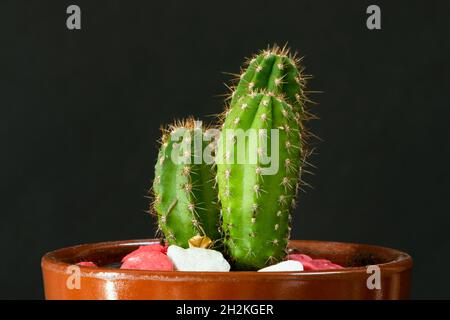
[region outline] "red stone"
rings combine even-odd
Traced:
[[[337,264],[335,264],[328,260],[324,259],[313,259],[307,255],[303,254],[292,254],[287,257],[287,260],[292,260],[299,261],[303,266],[305,271],[322,270],[342,269],[343,267]]]
[[[153,244],[144,246],[141,246],[136,250],[130,253],[123,258],[122,261],[123,262],[128,259],[139,253],[144,252],[148,252],[153,251],[160,252],[166,254],[168,246],[163,246],[157,243]]]
[[[161,251],[145,249],[141,249],[142,247],[125,256],[122,262],[121,269],[128,269],[151,270],[156,270],[169,271],[173,270],[173,265],[169,258],[163,253]]]
[[[90,261],[82,261],[84,262],[80,262],[75,265],[82,266],[92,267],[96,267],[98,266],[94,263]]]

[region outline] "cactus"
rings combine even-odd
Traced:
[[[153,186],[154,198],[153,207],[157,214],[159,230],[163,232],[169,244],[176,244],[183,247],[199,239],[222,240],[226,253],[237,270],[255,270],[282,260],[285,256],[290,233],[291,215],[301,183],[301,175],[307,154],[305,141],[308,135],[303,122],[313,117],[305,110],[306,97],[304,89],[306,79],[298,65],[299,60],[289,54],[289,49],[273,47],[253,57],[249,62],[231,96],[230,108],[224,114],[217,156],[217,174],[213,165],[204,163],[202,156],[206,145],[202,138],[200,154],[195,149],[197,137],[203,138],[206,133],[197,127],[193,118],[174,125],[163,131],[162,144],[155,167],[156,174]],[[179,136],[179,132],[186,137],[180,143],[170,137]],[[276,161],[276,170],[269,173]],[[273,162],[268,165],[267,158]],[[218,192],[214,189],[217,182]]]
[[[189,239],[197,235],[207,236],[213,240],[220,238],[219,228],[220,224],[219,220],[220,216],[217,200],[217,192],[215,188],[215,174],[214,165],[205,163],[202,157],[204,149],[208,146],[203,138],[204,132],[200,127],[196,126],[196,122],[191,118],[171,126],[167,130],[163,130],[162,142],[155,168],[155,178],[153,184],[153,191],[154,197],[153,208],[157,215],[159,230],[163,232],[169,244],[174,244],[187,248]],[[199,148],[195,148],[196,142]]]
[[[234,98],[223,123],[217,156],[217,176],[223,223],[224,242],[227,253],[238,270],[255,270],[284,259],[290,232],[291,213],[299,187],[303,150],[301,122],[294,107],[281,96],[277,96],[272,92],[255,92],[245,93],[241,90]],[[227,133],[228,129],[241,129],[245,132],[252,128],[257,132],[256,144],[249,143],[250,137],[246,139],[244,153],[244,162],[238,164],[239,151],[242,157],[242,149],[238,150],[238,140]],[[279,168],[275,174],[264,176],[263,171],[266,167],[260,160],[262,153],[271,156],[275,152],[279,154]],[[267,145],[272,143],[270,129],[278,129],[278,142],[276,149],[268,150]],[[255,164],[250,161],[251,155],[256,153],[259,157]],[[271,140],[264,146],[264,139]]]

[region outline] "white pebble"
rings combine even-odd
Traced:
[[[298,261],[291,260],[287,260],[271,266],[258,270],[258,272],[264,272],[291,271],[303,271],[303,265]]]
[[[167,251],[167,255],[172,262],[176,270],[181,271],[210,271],[227,272],[230,270],[230,266],[221,253],[215,250],[200,248],[191,248],[185,249],[175,245],[170,245]]]

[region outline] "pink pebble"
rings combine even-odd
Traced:
[[[81,266],[92,267],[96,267],[98,266],[94,263],[90,261],[82,261],[84,262],[80,262],[75,265]]]
[[[167,255],[159,251],[153,250],[144,250],[140,248],[125,256],[122,262],[121,269],[131,269],[146,270],[150,270],[173,271],[173,265],[171,261],[167,256]]]
[[[301,262],[303,266],[305,271],[322,270],[343,269],[343,267],[337,264],[335,264],[328,260],[324,259],[313,259],[307,255],[303,254],[292,254],[287,257],[287,260],[293,260]]]
[[[163,246],[157,243],[153,244],[144,246],[140,246],[139,248],[125,256],[122,260],[122,262],[142,252],[148,252],[152,251],[159,252],[166,254],[168,246],[167,245]]]

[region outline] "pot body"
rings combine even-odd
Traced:
[[[61,249],[46,254],[41,260],[46,299],[185,299],[189,300],[204,299],[243,299],[262,300],[271,299],[409,299],[412,260],[410,256],[397,250],[375,246],[357,244],[317,241],[304,241],[292,240],[289,245],[290,249],[317,258],[327,259],[346,267],[338,270],[264,273],[256,272],[196,272],[123,270],[104,266],[121,260],[121,258],[141,245],[147,245],[158,240],[132,240],[82,245]],[[80,267],[73,265],[81,261],[92,261],[101,267]]]

